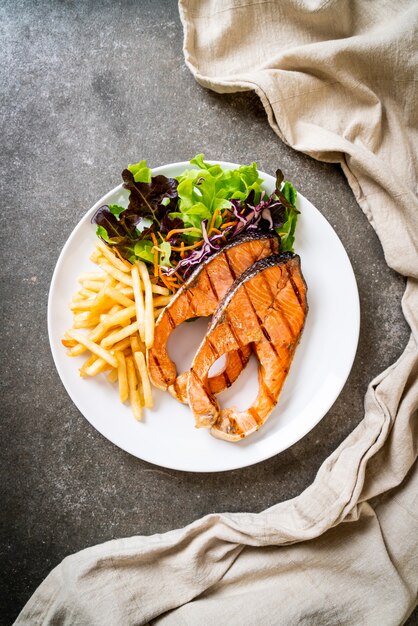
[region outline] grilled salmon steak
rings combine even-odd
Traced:
[[[187,390],[189,403],[194,415],[197,427],[211,427],[211,435],[230,441],[238,441],[259,429],[267,419],[276,405],[303,329],[308,307],[306,296],[307,288],[301,272],[300,257],[289,252],[279,255],[273,255],[257,262],[243,273],[233,284],[220,304],[204,339],[195,357],[190,370]],[[259,392],[254,404],[246,411],[239,411],[234,408],[221,409],[208,383],[208,373],[212,365],[220,356],[247,347],[251,345],[259,363]]]
[[[188,371],[178,376],[176,368],[167,351],[168,338],[175,328],[188,319],[213,315],[222,299],[237,277],[256,262],[279,251],[279,238],[273,233],[264,233],[252,231],[237,238],[223,247],[198,266],[166,307],[156,322],[153,347],[148,351],[148,368],[151,380],[156,387],[170,391],[174,397],[183,402],[187,402],[187,389]],[[212,393],[219,393],[233,383],[247,363],[251,354],[251,346],[243,344],[227,355],[224,370],[207,380]]]

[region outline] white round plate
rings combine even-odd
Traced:
[[[104,375],[91,379],[80,378],[78,370],[86,356],[69,358],[61,343],[65,330],[72,326],[72,315],[67,305],[78,288],[77,277],[80,273],[98,268],[88,260],[96,241],[95,226],[91,224],[92,214],[103,204],[127,204],[128,193],[119,186],[99,200],[87,213],[72,232],[59,257],[51,283],[48,306],[48,326],[51,349],[58,372],[67,391],[75,404],[88,421],[106,438],[134,456],[163,467],[194,472],[210,472],[230,470],[251,465],[276,455],[298,441],[316,425],[336,400],[350,372],[358,343],[360,316],[358,291],[351,264],[343,246],[330,224],[308,200],[298,193],[299,217],[296,234],[295,251],[300,255],[303,273],[308,287],[309,310],[303,334],[277,406],[263,427],[247,439],[236,443],[228,443],[212,437],[207,429],[195,429],[192,414],[187,406],[179,404],[168,392],[154,391],[155,406],[153,410],[145,410],[142,423],[134,420],[129,407],[119,403],[117,385],[109,383]],[[169,349],[181,372],[188,367],[207,327],[207,319],[181,325],[170,338]],[[240,410],[250,406],[258,391],[257,366],[254,357],[236,383],[219,397],[222,406],[236,405]],[[175,176],[192,167],[188,162],[155,167],[153,175]],[[260,171],[266,191],[271,193],[275,186],[275,178]],[[225,169],[237,168],[235,164],[220,162]]]

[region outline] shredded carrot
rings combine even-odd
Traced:
[[[154,233],[150,232],[151,236],[154,246],[153,245],[154,256],[153,261],[154,259],[154,276],[158,276],[158,242]]]
[[[167,279],[160,271],[160,278],[164,285],[171,291],[173,291],[173,288],[171,283],[167,281]]]
[[[232,221],[224,223],[220,226],[221,231],[222,230],[223,230],[228,227],[234,225],[235,225],[236,222]]]
[[[211,231],[214,226],[216,218],[217,217],[219,213],[219,209],[217,208],[216,207],[212,217],[208,231],[208,233]]]
[[[132,266],[132,264],[128,262],[125,258],[122,257],[116,246],[112,246],[112,250],[119,258],[125,265],[127,267],[131,268]]]
[[[191,250],[200,247],[204,242],[204,240],[201,240],[190,246],[184,246],[183,250]],[[174,247],[172,246],[171,250],[181,252],[183,248],[179,247]]]
[[[183,282],[183,280],[180,276],[177,271],[176,271],[172,273],[169,278],[175,281],[177,280],[181,282]],[[177,278],[174,278],[175,277]]]
[[[162,279],[164,279],[165,283],[171,285],[171,283],[175,282],[175,278],[170,277],[172,276],[167,276],[167,274],[164,274],[162,267],[159,267],[158,270],[158,276]]]
[[[178,289],[181,286],[176,282],[169,282],[167,277],[160,276],[160,280],[162,284],[166,287],[173,293],[175,293]]]
[[[177,233],[192,232],[197,232],[201,233],[201,230],[197,228],[193,227],[188,227],[190,228],[176,229],[172,229],[166,236],[166,241],[168,241],[172,235],[176,234]]]
[[[218,229],[213,227],[208,233],[208,235],[209,237],[212,233],[219,234],[222,232]]]
[[[181,244],[180,249],[181,247],[180,254],[181,258],[183,259],[185,256],[184,248],[185,246],[184,242],[182,240]]]

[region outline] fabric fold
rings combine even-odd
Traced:
[[[16,624],[156,624],[165,626],[206,624],[273,625],[305,624],[402,625],[416,604],[418,581],[418,494],[416,465],[418,432],[418,275],[417,127],[416,52],[418,9],[416,2],[401,0],[395,4],[377,0],[344,2],[311,0],[180,0],[180,14],[184,29],[184,52],[187,65],[201,85],[221,93],[252,90],[259,94],[274,132],[287,144],[319,160],[340,163],[357,200],[379,237],[388,265],[408,279],[401,307],[411,329],[410,341],[397,361],[370,383],[365,398],[364,419],[321,466],[313,483],[301,495],[258,514],[239,513],[207,516],[185,527],[162,535],[115,540],[68,557],[44,581],[18,617]]]

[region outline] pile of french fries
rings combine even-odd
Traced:
[[[141,421],[143,407],[152,408],[153,400],[146,362],[146,350],[152,346],[154,338],[154,326],[155,320],[171,299],[172,295],[168,288],[152,283],[145,263],[138,261],[133,265],[117,256],[102,242],[98,241],[90,259],[99,266],[100,271],[84,273],[77,278],[82,288],[73,296],[70,306],[73,316],[73,327],[67,330],[62,341],[63,345],[69,349],[67,355],[74,357],[87,353],[88,357],[80,368],[80,376],[90,377],[106,371],[109,382],[118,383],[120,401],[124,403],[129,401],[134,417]]]

